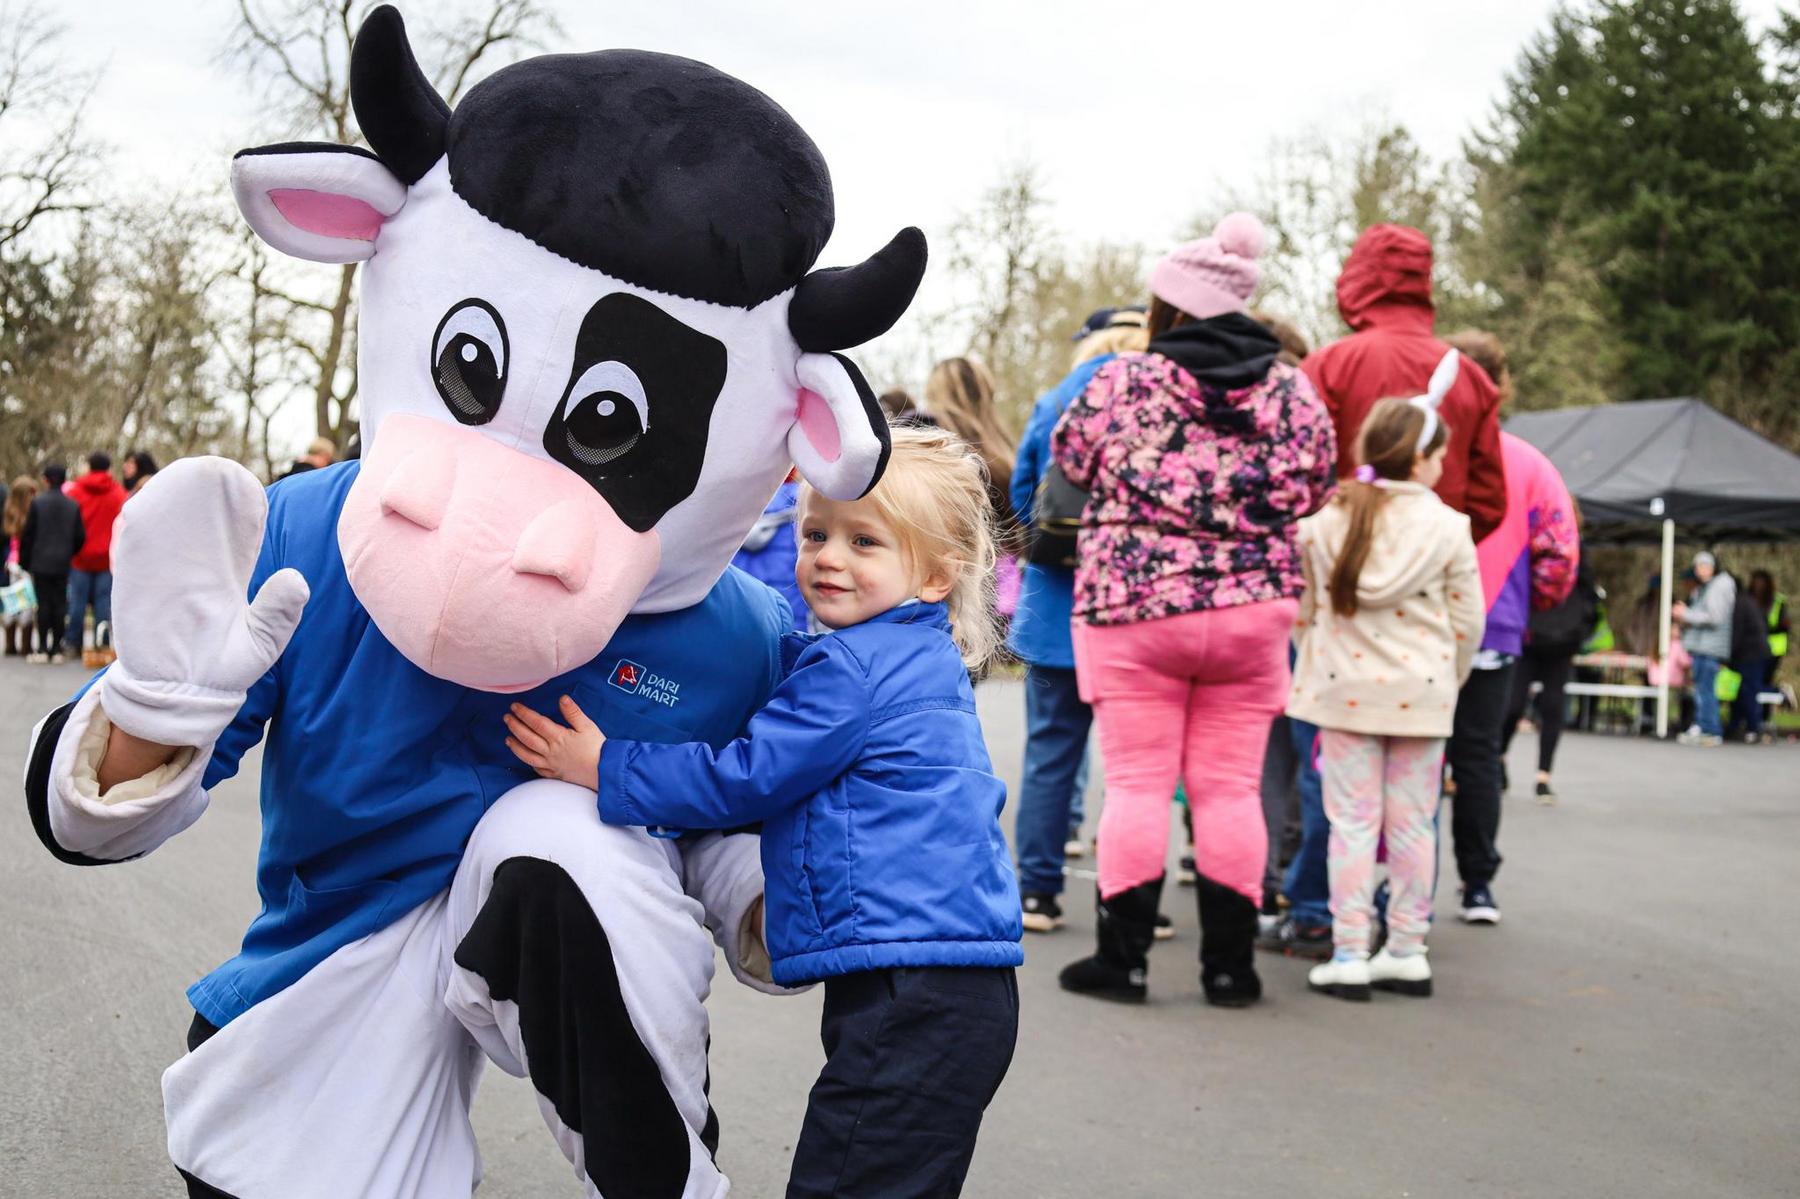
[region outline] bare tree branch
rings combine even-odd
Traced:
[[[101,150],[83,132],[86,106],[98,81],[93,74],[71,68],[58,53],[64,29],[50,20],[36,3],[0,3],[0,220],[0,255],[4,255],[45,216],[87,212],[94,202],[87,192]],[[33,134],[32,125],[48,126],[49,132]],[[24,130],[16,128],[21,119],[27,123]]]

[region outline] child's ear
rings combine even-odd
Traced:
[[[948,573],[941,568],[934,568],[925,578],[918,591],[918,597],[921,601],[929,603],[939,603],[947,599],[953,589],[953,582]]]

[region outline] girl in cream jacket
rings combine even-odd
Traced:
[[[1330,505],[1300,523],[1299,543],[1307,585],[1297,625],[1298,653],[1287,713],[1319,726],[1324,801],[1331,828],[1328,854],[1335,957],[1308,976],[1313,988],[1345,999],[1368,1000],[1372,987],[1425,997],[1432,990],[1425,950],[1437,847],[1434,817],[1440,791],[1445,738],[1451,733],[1456,699],[1483,632],[1483,596],[1468,518],[1443,504],[1433,492],[1449,435],[1429,398],[1384,400],[1371,410],[1359,437],[1359,469]],[[1390,888],[1388,942],[1372,962],[1368,955],[1377,842],[1386,834]],[[1452,380],[1456,359],[1445,359]]]

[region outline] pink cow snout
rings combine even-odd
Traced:
[[[487,691],[520,692],[586,663],[600,652],[656,572],[661,556],[656,534],[631,531],[592,487],[565,468],[509,449],[476,430],[412,415],[396,415],[386,419],[339,516],[339,543],[352,589],[382,633],[412,662],[437,677]]]

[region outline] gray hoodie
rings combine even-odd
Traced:
[[[1681,635],[1682,644],[1692,656],[1704,655],[1723,660],[1730,658],[1732,628],[1737,589],[1735,581],[1729,574],[1719,570],[1688,602]]]

